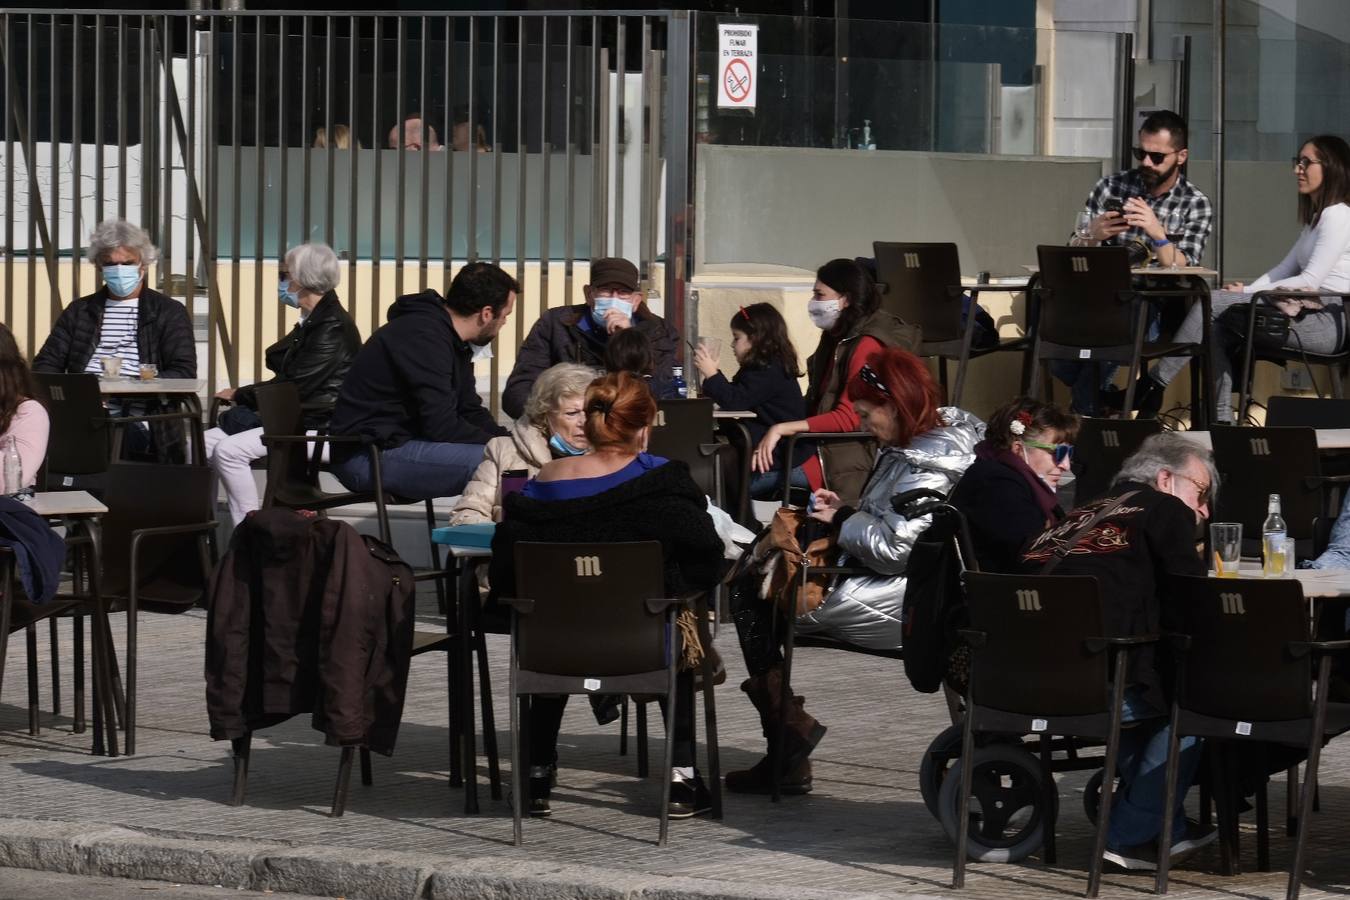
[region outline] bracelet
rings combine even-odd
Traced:
[[[1151,239],[1152,246],[1156,248],[1160,248],[1171,243],[1170,239],[1165,237],[1160,239]]]

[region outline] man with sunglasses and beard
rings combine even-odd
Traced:
[[[1162,110],[1150,114],[1142,123],[1133,152],[1138,167],[1103,177],[1094,187],[1085,204],[1085,211],[1092,216],[1092,240],[1114,247],[1138,240],[1148,243],[1160,266],[1198,266],[1213,223],[1213,209],[1208,197],[1191,183],[1181,170],[1188,157],[1188,128],[1185,120],[1172,111]],[[1057,361],[1050,366],[1054,375],[1073,387],[1072,411],[1085,415],[1099,415],[1103,403],[1098,390],[1109,385],[1115,364]],[[1161,390],[1156,395],[1138,398],[1143,405],[1161,403]]]

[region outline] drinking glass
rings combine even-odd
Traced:
[[[155,380],[158,376],[158,369],[156,364],[142,363],[139,366],[139,378],[143,381]]]
[[[1242,530],[1242,523],[1211,523],[1210,532],[1214,568],[1216,577],[1238,578],[1241,552]]]
[[[1285,578],[1290,577],[1293,567],[1295,556],[1295,542],[1293,538],[1267,538],[1263,540],[1263,573],[1266,578]]]
[[[1090,212],[1083,210],[1078,213],[1075,222],[1075,234],[1079,241],[1086,244],[1092,241],[1092,225],[1093,217]]]
[[[106,356],[101,359],[101,364],[104,378],[108,380],[115,380],[120,377],[122,366],[122,359],[118,356]]]
[[[1172,212],[1166,215],[1162,223],[1168,240],[1174,245],[1178,245],[1184,234],[1185,219],[1179,212]]]
[[[722,340],[716,337],[702,336],[698,336],[697,341],[698,345],[705,347],[709,355],[716,361],[720,361],[720,353],[722,346]]]

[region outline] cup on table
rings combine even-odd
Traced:
[[[120,377],[122,366],[122,359],[118,356],[105,356],[100,361],[102,368],[104,378],[108,380],[115,380]]]
[[[1263,539],[1263,573],[1266,578],[1286,578],[1291,576],[1294,567],[1295,555],[1295,542],[1293,538],[1284,537],[1275,539],[1267,538]]]
[[[722,340],[716,337],[702,336],[698,336],[697,341],[698,345],[705,348],[707,352],[715,361],[720,360],[720,353],[722,346]]]
[[[1211,544],[1215,574],[1217,577],[1238,578],[1241,552],[1242,532],[1242,523],[1211,523],[1210,528]]]
[[[155,380],[159,375],[157,365],[146,363],[140,363],[138,372],[140,380],[145,381]]]

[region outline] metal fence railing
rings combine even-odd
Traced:
[[[199,369],[211,390],[264,377],[262,350],[289,326],[272,286],[277,259],[302,240],[325,241],[345,260],[341,296],[366,336],[378,326],[396,295],[430,286],[443,291],[459,264],[476,258],[498,262],[526,285],[520,311],[484,375],[493,407],[517,346],[542,310],[577,299],[589,257],[621,254],[635,261],[679,327],[683,314],[690,148],[690,27],[687,13],[352,14],[55,12],[0,12],[3,200],[3,314],[31,356],[64,305],[98,287],[98,272],[81,261],[84,240],[97,221],[117,215],[145,226],[162,252],[151,285],[183,300],[199,329]]]

